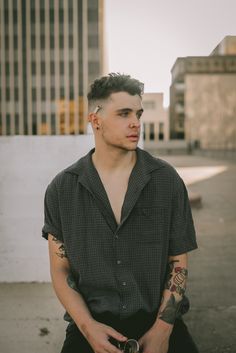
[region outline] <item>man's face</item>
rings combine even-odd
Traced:
[[[137,146],[139,140],[140,134],[140,120],[143,110],[141,102],[141,98],[137,95],[133,96],[125,92],[120,92],[116,93],[113,93],[104,103],[98,113],[100,117],[99,121],[100,125],[100,136],[105,144],[122,149],[127,150],[135,150]]]

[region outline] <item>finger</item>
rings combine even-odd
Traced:
[[[109,343],[105,348],[106,352],[111,353],[121,353],[121,350],[114,346],[113,344]]]
[[[128,338],[123,335],[115,330],[111,328],[109,328],[108,332],[109,336],[110,336],[114,338],[119,341],[126,341]]]
[[[143,344],[143,337],[141,337],[138,341],[140,348]]]

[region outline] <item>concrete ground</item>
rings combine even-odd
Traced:
[[[191,302],[191,311],[186,315],[185,319],[192,334],[199,347],[201,353],[236,353],[236,285],[235,276],[236,202],[236,164],[219,160],[195,156],[160,156],[179,168],[185,167],[218,166],[227,166],[225,170],[206,179],[194,183],[188,186],[188,190],[202,195],[202,208],[193,209],[193,216],[197,234],[199,249],[189,254],[189,279],[187,292]],[[50,283],[1,283],[0,288],[0,353],[7,353],[17,352],[22,353],[59,353],[64,337],[65,324],[62,319],[64,311],[55,296]]]

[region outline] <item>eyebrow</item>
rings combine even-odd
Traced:
[[[118,113],[125,112],[131,112],[134,110],[130,108],[122,108],[115,111]],[[142,112],[142,114],[144,110],[142,108],[138,110],[136,111],[138,112]]]

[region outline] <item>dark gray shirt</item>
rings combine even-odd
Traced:
[[[49,232],[59,240],[64,243],[71,269],[79,290],[92,313],[110,312],[123,318],[127,317],[141,310],[152,312],[158,309],[164,287],[166,268],[169,255],[179,255],[197,248],[194,226],[186,188],[182,180],[173,167],[163,160],[154,157],[137,147],[137,161],[130,176],[121,216],[121,222],[118,227],[104,187],[92,162],[93,149],[84,157],[57,175],[48,186],[45,195],[45,221],[42,232],[46,239]]]

